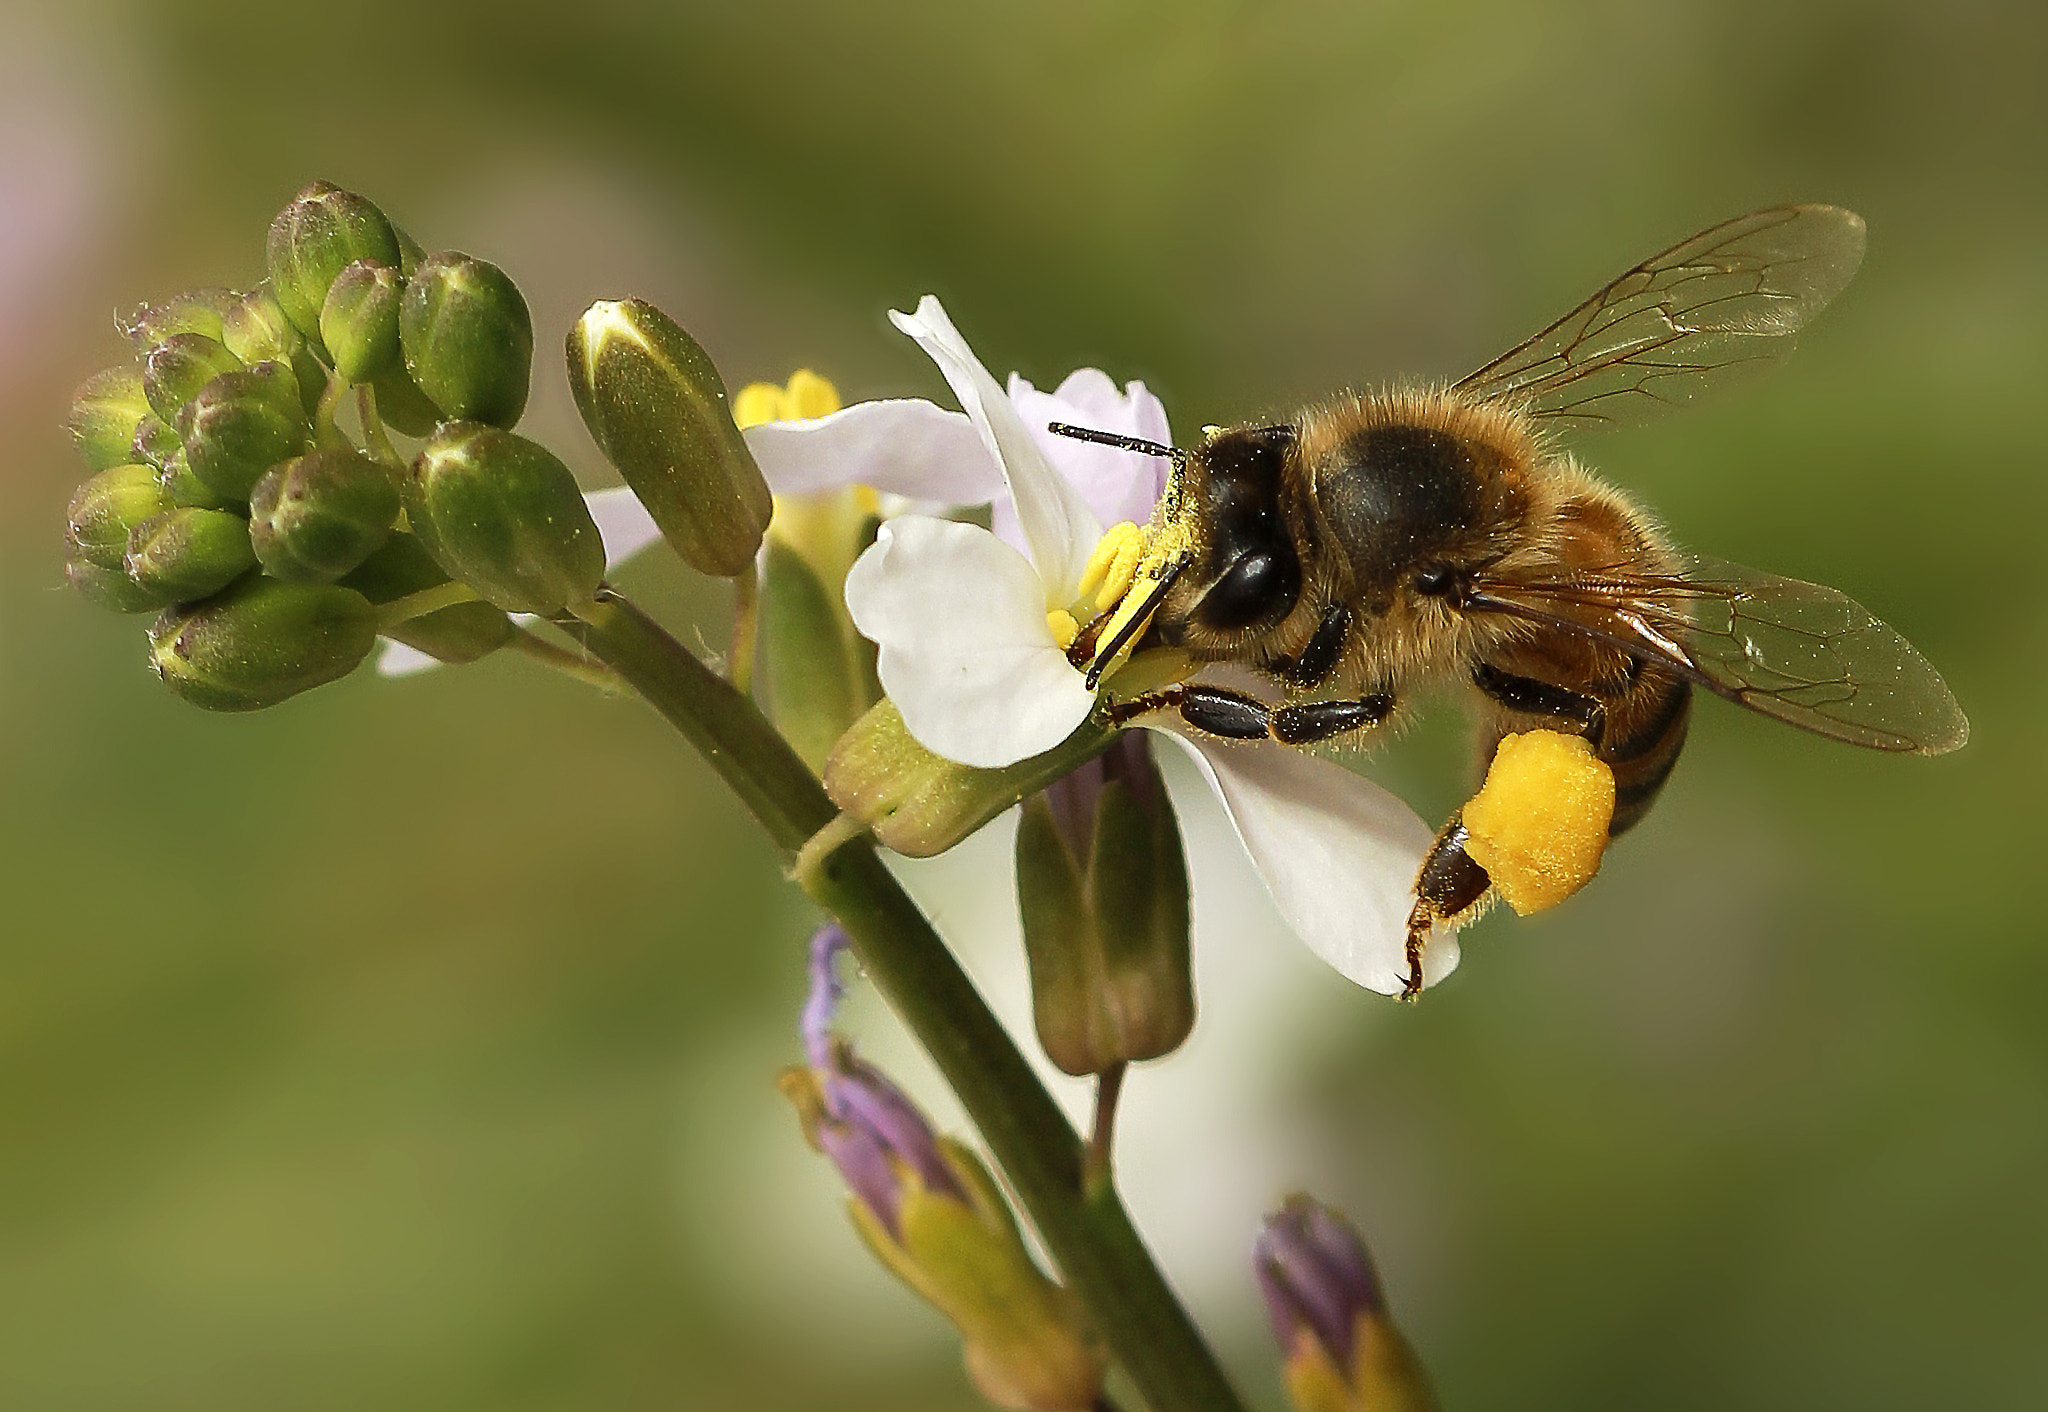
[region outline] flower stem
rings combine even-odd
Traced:
[[[1112,1353],[1154,1412],[1242,1412],[1242,1404],[1148,1253],[1111,1183],[1084,1184],[1084,1145],[943,942],[864,836],[820,849],[797,878],[811,897],[841,921],[866,972],[923,1044],[967,1110],[1020,1198],[1067,1283],[1089,1308]],[[558,623],[616,671],[701,751],[790,859],[839,813],[809,770],[746,698],[631,604],[608,590]]]

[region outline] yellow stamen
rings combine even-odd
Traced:
[[[1105,645],[1115,640],[1147,607],[1146,601],[1158,581],[1148,574],[1131,582],[1129,591],[1115,612],[1104,626],[1099,640]],[[1133,640],[1139,634],[1132,632]]]
[[[808,369],[799,369],[791,377],[784,391],[784,418],[802,420],[820,418],[841,410],[843,404],[835,386],[828,380]]]
[[[735,423],[741,430],[785,419],[786,396],[781,387],[763,382],[755,382],[744,387],[732,398],[731,409]]]
[[[1047,613],[1047,623],[1058,645],[1063,649],[1070,647],[1077,637],[1079,632],[1079,625],[1072,614],[1063,609],[1053,609]]]
[[[1128,586],[1143,544],[1143,531],[1133,523],[1126,521],[1110,526],[1092,551],[1081,578],[1078,591],[1081,598],[1096,597],[1098,608],[1106,609]],[[1113,592],[1105,585],[1117,583]]]

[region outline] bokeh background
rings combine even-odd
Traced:
[[[989,363],[1047,384],[1084,363],[1149,381],[1183,430],[1275,410],[1355,380],[1464,372],[1651,251],[1730,214],[1789,198],[1838,201],[1869,219],[1869,260],[1786,370],[1677,419],[1581,448],[1697,549],[1842,586],[1909,634],[1946,673],[1976,729],[1961,755],[1927,762],[1837,748],[1708,703],[1662,807],[1569,907],[1476,930],[1461,974],[1411,1010],[1348,989],[1284,937],[1212,815],[1191,815],[1205,1018],[1189,1051],[1132,1079],[1126,1171],[1140,1222],[1261,1407],[1280,1395],[1242,1258],[1258,1213],[1295,1184],[1351,1209],[1374,1241],[1398,1310],[1455,1409],[2038,1408],[2048,1386],[2048,931],[2039,918],[2048,493],[2039,416],[2048,369],[2048,11],[2029,3],[1101,4],[369,4],[346,8],[12,0],[0,14],[0,1209],[0,1406],[28,1409],[960,1409],[974,1407],[947,1330],[863,1261],[770,1079],[791,1058],[806,914],[736,805],[650,714],[504,659],[394,684],[365,674],[254,718],[209,717],[173,701],[144,672],[140,632],[62,588],[59,514],[81,472],[60,429],[70,388],[119,355],[111,310],[191,284],[252,282],[270,214],[315,175],[366,191],[424,240],[501,262],[527,287],[542,334],[533,427],[601,485],[550,349],[591,297],[645,294],[692,326],[735,384],[813,365],[855,396],[944,393],[882,311],[939,291]],[[1022,1004],[1000,825],[953,857],[906,871],[1009,1016]],[[1432,816],[1469,782],[1463,725],[1447,716],[1396,743],[1373,766]],[[653,561],[626,576],[671,621],[723,640],[722,596]],[[952,1111],[869,995],[848,1025],[942,1113]]]

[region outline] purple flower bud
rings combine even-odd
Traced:
[[[801,1030],[819,1100],[811,1134],[818,1147],[835,1163],[851,1190],[894,1236],[901,1237],[900,1211],[906,1174],[914,1173],[925,1191],[950,1195],[966,1204],[969,1196],[944,1159],[931,1126],[906,1095],[878,1071],[858,1058],[829,1028],[844,991],[833,970],[838,954],[850,944],[840,926],[829,923],[814,936],[810,951],[811,991],[802,1012]]]
[[[1254,1269],[1277,1337],[1285,1349],[1294,1349],[1303,1330],[1309,1331],[1339,1370],[1353,1367],[1359,1314],[1385,1315],[1382,1288],[1362,1240],[1338,1213],[1305,1195],[1294,1195],[1264,1223],[1254,1245]]]

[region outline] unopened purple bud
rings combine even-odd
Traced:
[[[1308,1330],[1339,1369],[1350,1369],[1354,1360],[1359,1314],[1384,1314],[1384,1293],[1361,1237],[1336,1212],[1305,1195],[1294,1195],[1264,1222],[1254,1246],[1254,1268],[1276,1335],[1284,1348],[1293,1349],[1302,1330]]]
[[[834,922],[821,928],[811,940],[809,967],[811,986],[800,1025],[818,1101],[813,1138],[837,1167],[853,1192],[894,1235],[901,1237],[900,1213],[905,1168],[916,1174],[925,1191],[947,1193],[966,1203],[968,1195],[943,1158],[931,1126],[907,1096],[877,1070],[856,1057],[830,1028],[844,990],[835,973],[836,959],[851,944],[844,930]]]

